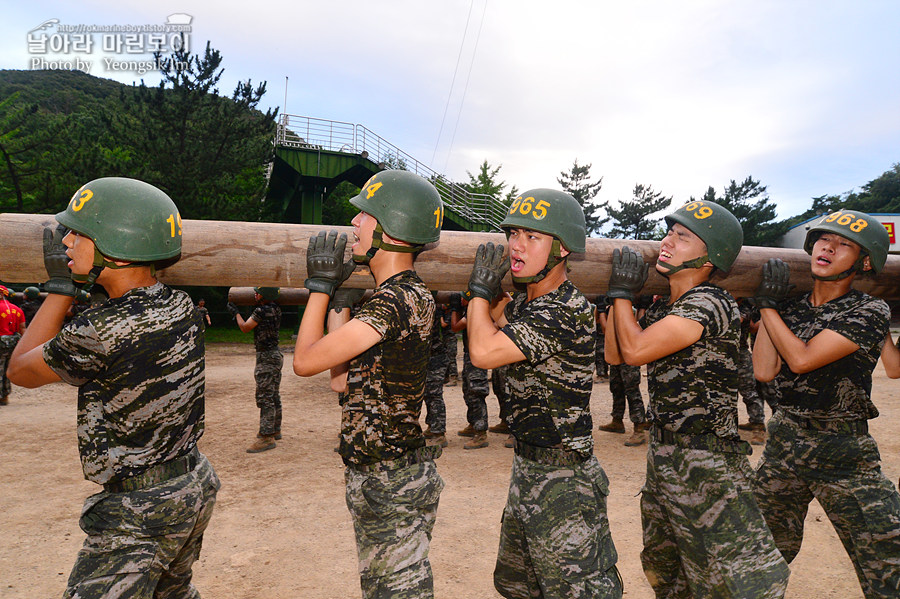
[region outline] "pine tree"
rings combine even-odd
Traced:
[[[611,218],[601,218],[598,212],[602,209],[608,209],[608,203],[592,203],[602,186],[602,176],[595,182],[590,182],[590,174],[591,164],[579,166],[576,158],[570,172],[563,171],[557,180],[565,192],[573,196],[583,208],[585,215],[587,234],[597,233]]]
[[[638,239],[643,240],[652,239],[658,236],[658,230],[659,218],[653,219],[652,216],[668,208],[672,202],[672,196],[665,197],[661,192],[654,191],[650,185],[636,184],[633,191],[633,200],[620,202],[619,208],[607,207],[607,211],[614,223],[609,236],[615,238]]]

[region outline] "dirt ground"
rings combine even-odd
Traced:
[[[224,483],[193,579],[206,598],[255,599],[263,597],[340,599],[360,596],[354,538],[344,499],[342,462],[334,449],[340,418],[336,395],[329,390],[326,374],[302,380],[291,372],[290,353],[286,353],[282,392],[284,408],[283,438],[276,449],[259,454],[245,453],[257,430],[258,412],[254,404],[253,355],[252,346],[218,344],[207,348],[207,429],[200,445]],[[33,391],[14,387],[9,406],[0,407],[0,595],[9,599],[40,599],[60,596],[83,537],[77,523],[83,499],[99,489],[82,478],[75,437],[76,389],[60,383]],[[479,599],[498,597],[491,584],[513,450],[503,447],[503,436],[491,434],[489,448],[464,452],[463,439],[454,433],[467,424],[460,386],[444,387],[450,444],[436,464],[446,486],[441,498],[431,551],[436,598]],[[595,452],[611,480],[609,514],[627,599],[653,598],[640,566],[641,533],[638,494],[644,478],[646,447],[624,448],[625,436],[595,431]],[[812,504],[802,551],[793,563],[788,599],[862,598],[851,563],[819,505]],[[883,415],[870,424],[882,453],[884,470],[892,481],[900,478],[900,437],[889,428],[900,420],[900,381],[887,380],[879,364],[875,374],[874,397]],[[595,383],[591,406],[595,425],[607,421],[612,403],[607,383]],[[488,401],[491,425],[497,422],[498,404],[492,394]],[[752,463],[757,461],[761,448],[755,448]]]

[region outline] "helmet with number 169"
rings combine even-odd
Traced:
[[[804,248],[807,253],[812,254],[814,244],[823,233],[834,233],[858,244],[862,250],[856,270],[861,270],[861,264],[866,255],[869,256],[872,269],[876,275],[882,270],[886,262],[890,241],[890,237],[885,227],[877,220],[868,214],[853,210],[839,210],[823,217],[809,228],[805,239]]]
[[[743,242],[743,231],[739,221],[728,209],[714,202],[703,200],[695,200],[684,205],[664,218],[670,230],[675,223],[680,224],[699,237],[707,245],[707,255],[695,261],[689,261],[694,264],[684,263],[685,268],[698,268],[708,261],[721,271],[728,272],[740,252]],[[676,266],[670,273],[680,269]]]

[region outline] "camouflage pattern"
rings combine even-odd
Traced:
[[[435,303],[429,291],[414,271],[404,271],[388,279],[377,287],[371,299],[362,306],[356,318],[381,333],[382,340],[350,362],[347,385],[347,400],[343,407],[340,453],[346,465],[364,465],[399,457],[410,450],[425,446],[425,441],[419,422],[424,395],[431,332],[435,316]]]
[[[605,336],[599,323],[596,326],[594,337],[595,341],[595,371],[598,376],[608,376],[609,370],[609,366],[605,360]]]
[[[447,364],[447,368],[445,380],[449,378],[458,379],[459,373],[457,360],[458,356],[458,340],[457,333],[453,332],[448,323],[447,327],[443,328],[444,342]],[[450,314],[448,310],[443,317],[449,324],[450,320]]]
[[[15,346],[13,345],[8,347],[3,344],[0,344],[0,398],[7,398],[11,392],[11,383],[6,375],[7,371],[9,359]],[[2,338],[10,337],[12,336],[5,336]]]
[[[753,496],[752,485],[752,469],[745,455],[688,448],[673,444],[663,444],[651,438],[647,459],[647,477],[641,496],[643,535],[642,565],[646,576],[657,597],[690,599],[695,597],[750,598],[780,598],[784,596],[790,569],[778,550]]]
[[[623,593],[622,582],[616,567],[617,554],[611,535],[607,516],[608,478],[595,457],[574,466],[563,468],[534,461],[515,455],[508,496],[502,519],[500,545],[494,576],[494,586],[504,598],[531,599],[536,597],[595,598],[621,598]]]
[[[727,292],[716,286],[707,283],[694,286],[669,307],[667,296],[660,298],[649,307],[639,323],[646,328],[670,314],[698,322],[704,326],[704,333],[696,343],[647,365],[650,419],[658,427],[682,434],[695,435],[714,435],[726,440],[740,441],[737,430],[737,399],[740,321],[736,302]]]
[[[737,303],[741,320],[739,343],[740,352],[739,361],[739,374],[738,389],[747,410],[749,424],[763,424],[765,419],[763,401],[758,389],[757,382],[753,373],[752,358],[750,342],[750,331],[752,323],[759,320],[759,311],[743,298]]]
[[[805,374],[795,374],[784,363],[777,377],[780,407],[795,415],[818,420],[862,420],[878,417],[878,411],[871,399],[872,372],[879,358],[884,339],[888,331],[890,311],[885,301],[852,289],[843,296],[817,307],[811,306],[808,294],[789,300],[779,311],[784,322],[795,335],[805,342],[823,330],[829,329],[856,343],[861,349],[824,367]]]
[[[259,436],[272,436],[281,432],[282,412],[282,404],[280,394],[280,385],[282,377],[283,355],[279,349],[265,351],[257,351],[254,373],[256,385],[255,403],[260,410]]]
[[[436,315],[431,335],[430,348],[430,354],[426,379],[424,402],[426,407],[425,423],[433,433],[446,433],[446,408],[443,396],[443,387],[447,371],[447,357],[444,342],[444,337],[440,315]]]
[[[437,472],[433,459],[421,462],[393,470],[370,472],[361,472],[349,467],[345,470],[346,502],[352,517],[357,544],[361,585],[364,599],[433,599],[433,579],[428,553],[440,495],[445,484]]]
[[[467,409],[466,415],[467,421],[475,431],[486,431],[488,427],[488,418],[486,398],[489,393],[489,387],[487,370],[475,367],[471,362],[469,354],[467,333],[464,329],[462,333],[463,345],[463,369],[462,378],[463,396]]]
[[[192,565],[199,557],[204,532],[212,516],[219,481],[207,459],[202,455],[193,471],[144,489],[123,493],[102,492],[88,497],[84,503],[80,524],[87,536],[69,578],[64,598],[90,599],[104,597],[152,597],[160,599],[199,599],[200,595],[191,583]]]
[[[800,549],[809,504],[815,498],[829,517],[853,563],[865,597],[900,597],[900,495],[881,470],[879,452],[875,441],[869,434],[845,434],[804,429],[782,411],[771,418],[768,428],[769,437],[756,471],[755,490],[757,503],[765,516],[778,547],[788,562],[792,561]]]
[[[198,314],[187,294],[157,283],[153,286],[134,289],[120,297],[112,299],[77,316],[43,347],[43,359],[65,382],[78,387],[77,428],[79,450],[85,479],[101,484],[133,476],[152,466],[185,454],[195,446],[204,429],[204,397],[205,383],[203,335]]]
[[[648,454],[647,475],[641,498],[644,549],[641,556],[644,572],[658,597],[783,597],[789,572],[754,501],[751,486],[750,447],[737,434],[737,370],[740,324],[736,302],[727,292],[711,284],[699,284],[670,305],[666,296],[650,305],[640,322],[645,329],[671,313],[701,323],[704,329],[700,339],[688,347],[648,364],[648,387],[650,394],[650,417],[654,424]]]
[[[505,422],[507,419],[507,410],[509,402],[509,394],[507,376],[508,365],[491,369],[490,382],[492,390],[498,401],[499,407],[499,418]]]
[[[283,356],[278,346],[278,338],[282,316],[282,311],[279,305],[273,302],[266,302],[256,306],[250,316],[258,325],[253,329],[256,358],[254,373],[256,385],[255,400],[260,413],[259,436],[272,436],[281,432],[282,408],[280,393],[280,385],[282,376]]]
[[[507,325],[502,329],[523,353],[526,359],[509,365],[507,372],[509,395],[508,424],[516,439],[541,447],[559,446],[589,457],[593,450],[592,423],[589,403],[591,394],[594,357],[593,329],[594,323],[590,305],[578,289],[568,280],[558,288],[529,302],[525,293],[518,293],[506,308]]]
[[[623,364],[609,366],[609,386],[612,397],[612,419],[623,420],[627,401],[629,416],[632,423],[637,424],[646,422],[646,412],[640,388],[641,374],[641,367]]]
[[[769,439],[756,471],[755,494],[781,551],[789,562],[795,557],[800,547],[808,506],[814,497],[826,512],[852,561],[865,597],[900,597],[900,494],[882,472],[877,444],[867,432],[866,420],[877,416],[878,412],[871,400],[871,379],[888,327],[890,313],[885,302],[852,289],[846,295],[816,307],[812,306],[807,295],[789,300],[779,311],[784,321],[794,334],[805,341],[827,328],[840,334],[860,346],[853,354],[805,374],[794,374],[785,365],[775,379],[780,396],[779,412],[769,422]]]

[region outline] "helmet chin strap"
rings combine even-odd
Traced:
[[[681,265],[673,266],[665,262],[657,262],[657,266],[660,266],[666,271],[659,273],[668,278],[668,277],[686,268],[698,269],[708,262],[709,262],[708,254],[697,258],[683,262]]]
[[[374,232],[371,246],[367,252],[363,255],[353,254],[352,259],[354,263],[367,266],[379,249],[386,251],[417,254],[424,247],[420,245],[399,245],[386,242],[383,238],[383,230],[380,223],[377,223]]]
[[[512,279],[514,283],[519,284],[537,283],[545,278],[549,272],[559,264],[566,260],[561,254],[561,245],[558,239],[554,238],[552,242],[550,254],[548,256],[547,262],[543,269],[535,275],[526,277],[518,277],[513,275]],[[567,271],[568,273],[568,264]],[[507,237],[508,240],[508,232]]]
[[[88,274],[72,274],[73,281],[77,283],[83,284],[81,289],[88,293],[104,268],[117,269],[137,267],[148,265],[145,263],[135,263],[117,264],[109,260],[98,251],[95,246],[93,263],[92,267]],[[150,263],[151,275],[156,275],[156,267],[155,263]]]

